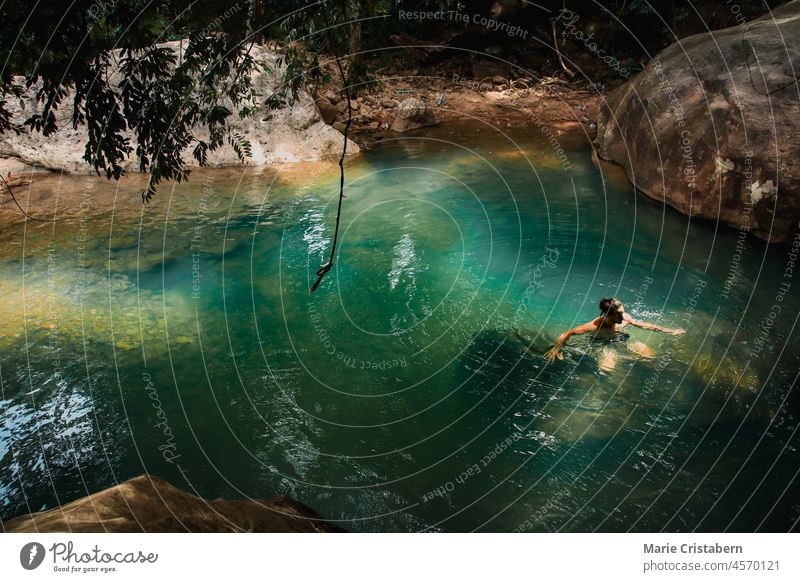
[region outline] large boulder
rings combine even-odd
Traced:
[[[392,130],[398,132],[404,132],[424,127],[435,125],[437,121],[434,111],[421,100],[413,97],[402,101],[398,107],[395,119],[391,127]]]
[[[342,529],[323,520],[312,510],[302,504],[287,497],[280,497],[273,500],[253,499],[241,500],[203,499],[185,492],[157,477],[145,474],[110,488],[50,510],[25,515],[10,519],[2,524],[2,530],[9,533],[58,532],[71,533],[136,532],[337,532]]]
[[[307,161],[339,156],[344,136],[324,122],[312,97],[306,91],[300,91],[293,105],[271,110],[264,106],[264,100],[278,90],[283,83],[279,55],[255,44],[251,50],[259,68],[253,72],[252,80],[255,97],[251,105],[256,107],[255,115],[242,118],[235,112],[230,120],[231,127],[251,143],[252,153],[248,163],[253,165]],[[69,91],[56,112],[58,131],[46,138],[38,132],[25,132],[18,135],[11,132],[0,133],[0,158],[16,158],[28,165],[71,173],[87,173],[93,170],[83,159],[88,134],[85,127],[71,128],[74,93]],[[7,106],[16,122],[23,122],[42,105],[36,102],[35,92],[32,88],[19,99],[9,99]],[[240,165],[240,160],[231,146],[227,144],[208,155],[208,166]],[[123,166],[129,171],[135,171],[138,166],[137,158],[133,155]],[[190,145],[183,160],[188,166],[197,165],[190,153],[194,146]],[[116,85],[121,78],[113,65],[109,73],[112,85]],[[180,52],[182,46],[177,40],[163,45]],[[348,153],[358,153],[358,145],[350,143]],[[205,136],[203,130],[197,130],[201,139]],[[128,131],[128,137],[133,139],[133,133]]]
[[[795,77],[800,66],[800,0],[792,1],[761,18],[739,26],[683,39],[658,54],[637,77],[612,92],[600,112],[596,145],[599,156],[623,165],[630,180],[640,191],[691,216],[717,220],[772,241],[787,242],[795,236],[800,218],[800,90]]]

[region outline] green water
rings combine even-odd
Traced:
[[[211,170],[193,173],[189,183],[162,188],[157,201],[144,209],[137,201],[138,177],[117,185],[97,178],[39,178],[30,205],[58,222],[25,224],[4,202],[0,280],[5,306],[0,318],[1,375],[0,494],[2,518],[55,506],[148,471],[203,497],[262,498],[290,494],[351,531],[586,531],[789,530],[798,526],[798,303],[794,273],[786,274],[788,253],[736,231],[688,218],[632,192],[622,180],[601,174],[582,140],[561,136],[571,167],[566,171],[534,129],[510,133],[453,126],[382,143],[348,163],[348,182],[337,264],[314,295],[307,292],[330,247],[337,191],[335,167],[311,164],[284,171]],[[656,351],[655,360],[638,360],[621,348],[618,366],[610,375],[597,372],[598,349],[582,339],[571,340],[564,360],[547,367],[541,355],[562,330],[595,317],[599,298],[614,295],[639,319],[689,330],[681,338],[637,329],[630,334]]]

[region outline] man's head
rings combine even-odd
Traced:
[[[624,308],[623,304],[615,298],[603,298],[600,302],[599,307],[603,315],[615,323],[622,323],[623,320]]]

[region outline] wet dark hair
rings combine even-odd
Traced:
[[[615,315],[622,304],[618,299],[614,298],[602,298],[599,304],[599,308],[603,315]]]

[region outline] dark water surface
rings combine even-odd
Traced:
[[[211,170],[193,173],[188,183],[162,188],[155,203],[143,209],[137,198],[138,176],[117,184],[94,178],[49,176],[36,181],[30,207],[59,221],[23,224],[8,203],[2,206],[0,361],[0,508],[2,518],[55,506],[148,471],[204,497],[267,498],[287,493],[353,531],[467,531],[786,530],[798,527],[798,426],[798,276],[787,265],[790,253],[716,224],[692,220],[634,193],[616,173],[601,174],[584,142],[561,136],[572,167],[567,171],[534,129],[504,136],[487,128],[449,126],[426,134],[390,140],[350,162],[338,261],[315,295],[307,293],[316,269],[328,259],[339,178],[331,164],[305,164],[286,170]],[[541,355],[562,330],[595,317],[600,296],[618,295],[635,317],[689,331],[681,338],[637,329],[630,333],[656,350],[656,359],[642,361],[623,349],[613,374],[597,373],[598,350],[583,339],[570,340],[565,359],[547,367]]]

